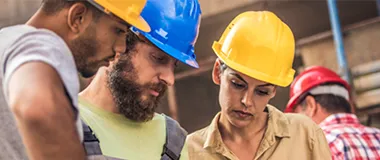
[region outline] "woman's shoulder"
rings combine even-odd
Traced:
[[[305,130],[305,129],[313,131],[320,129],[320,127],[310,118],[305,115],[301,114],[291,113],[284,113],[273,106],[268,105],[268,109],[271,110],[272,113],[269,115],[276,116],[276,120],[281,121],[285,121],[285,125],[286,123],[289,128],[289,129],[294,130],[301,129]]]

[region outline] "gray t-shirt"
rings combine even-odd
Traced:
[[[0,87],[1,90],[0,95],[0,160],[22,160],[27,159],[25,150],[12,113],[11,112],[7,102],[9,80],[14,71],[23,64],[34,61],[43,62],[51,66],[56,70],[63,82],[67,93],[72,102],[73,107],[77,108],[79,88],[79,81],[74,59],[70,50],[63,40],[53,32],[45,29],[39,29],[26,25],[19,25],[15,26],[0,29]],[[77,129],[81,140],[83,139],[82,128],[81,124],[79,120],[79,116],[77,116]]]

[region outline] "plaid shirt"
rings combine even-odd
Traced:
[[[372,128],[361,125],[356,115],[352,114],[342,113],[330,115],[322,122],[319,125],[325,133],[331,152],[333,160],[380,160],[380,129]]]

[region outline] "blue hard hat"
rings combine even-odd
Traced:
[[[193,67],[198,68],[199,66],[196,61],[196,57],[194,53],[194,46],[198,36],[200,22],[201,20],[201,9],[198,0],[148,0],[141,14],[142,17],[147,21],[151,28],[151,32],[144,32],[134,27],[130,28],[133,32],[138,32],[147,38],[151,42],[159,48],[176,59]]]

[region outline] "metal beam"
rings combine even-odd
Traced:
[[[311,36],[309,37],[303,38],[297,41],[296,44],[297,47],[301,47],[308,44],[325,39],[330,38],[333,36],[333,32],[331,31],[325,31]],[[348,32],[352,30],[354,30],[371,25],[376,23],[380,23],[380,17],[376,17],[368,20],[362,21],[361,22],[349,25],[348,26],[343,28],[342,31],[343,33]]]
[[[336,0],[327,0],[328,4],[329,13],[332,31],[333,31],[334,39],[337,55],[339,68],[339,72],[341,75],[343,79],[344,79],[352,85],[351,75],[348,66],[344,49],[344,47],[341,29],[340,23],[337,6],[336,5]]]

